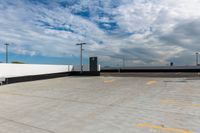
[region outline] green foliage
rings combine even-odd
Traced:
[[[10,63],[17,64],[26,64],[23,62],[17,61],[13,61]]]

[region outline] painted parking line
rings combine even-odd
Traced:
[[[137,124],[137,127],[147,128],[156,129],[164,131],[174,132],[179,133],[194,133],[192,132],[186,131],[174,128],[167,128],[160,126],[149,124]]]
[[[105,80],[104,83],[112,83],[116,80]]]
[[[179,106],[177,105],[181,106],[179,105],[184,106],[189,106],[196,107],[200,107],[200,104],[194,104],[191,102],[184,101],[170,100],[161,100],[160,103],[163,104],[170,105]]]
[[[200,107],[200,104],[192,104],[193,107]]]
[[[147,82],[146,85],[152,85],[157,83],[157,81],[153,80],[151,80]]]

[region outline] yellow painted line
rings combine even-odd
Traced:
[[[150,85],[158,83],[154,80],[150,80],[152,81],[149,81],[145,84]]]
[[[179,133],[194,133],[192,132],[186,131],[174,128],[165,128],[161,126],[159,126],[148,124],[137,124],[138,127],[149,128],[154,129],[158,129],[163,131],[167,131]]]
[[[161,100],[160,103],[165,104],[178,104],[178,102],[174,100]]]
[[[182,105],[180,106],[187,106],[200,107],[200,104],[194,104],[190,102],[184,101],[183,103],[183,101],[169,100],[161,100],[160,103],[162,104],[166,104],[171,105],[178,106]]]
[[[196,107],[200,107],[200,104],[192,104],[192,106]]]
[[[115,81],[116,80],[108,80],[104,81],[104,83],[111,83]]]

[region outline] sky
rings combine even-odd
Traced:
[[[98,56],[100,64],[104,66],[122,66],[124,57],[126,66],[145,66],[168,65],[171,61],[176,65],[195,65],[195,53],[200,51],[200,0],[113,0],[0,0],[0,61],[5,61],[5,48],[4,43],[9,43],[9,61],[22,61],[26,63],[49,64],[78,64],[79,60],[80,48],[74,44],[84,42],[88,44],[84,48],[84,63],[88,63],[88,57],[93,56]]]

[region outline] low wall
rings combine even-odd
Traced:
[[[200,66],[157,66],[153,67],[126,67],[122,68],[124,67],[120,68],[119,67],[117,68],[118,67],[107,68],[103,68],[102,67],[101,72],[122,72],[120,73],[127,72],[135,72],[139,73],[144,72],[200,72]]]
[[[99,76],[100,74],[100,65],[99,67],[99,71],[97,72],[91,72],[89,71],[89,67],[85,65],[84,68],[84,73],[80,73],[79,67],[75,67],[72,65],[47,65],[29,64],[9,64],[1,63],[0,66],[0,85],[5,84],[15,83],[19,82],[32,81],[37,80],[54,78],[68,76]]]
[[[74,65],[73,67],[73,71],[81,71],[81,69],[80,65]],[[83,65],[83,71],[87,71],[86,72],[90,71],[90,66],[88,65]],[[100,73],[101,69],[101,66],[99,64],[98,66],[98,70]]]
[[[7,78],[20,77],[36,75],[43,75],[57,73],[62,73],[71,72],[73,70],[73,66],[71,65],[44,65],[28,64],[6,64],[2,63],[1,65],[0,63],[0,77],[3,78]]]

